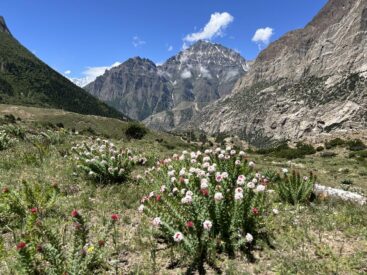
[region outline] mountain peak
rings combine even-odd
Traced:
[[[11,35],[11,34],[6,24],[5,20],[3,16],[0,16],[0,32],[3,32],[8,34]]]

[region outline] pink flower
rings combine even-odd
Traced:
[[[173,237],[174,241],[177,242],[181,242],[184,238],[183,234],[180,232],[176,232]]]
[[[212,222],[208,220],[205,220],[203,223],[203,228],[208,231],[210,231],[210,230],[212,227]]]
[[[193,228],[194,224],[192,221],[188,221],[187,223],[186,221],[186,227],[191,228]]]
[[[152,224],[157,227],[159,227],[161,223],[161,221],[160,217],[157,217],[153,219]]]
[[[71,213],[71,216],[75,218],[79,216],[80,215],[77,210],[74,209]]]
[[[25,248],[27,245],[25,242],[19,242],[16,247],[17,250],[21,250]]]
[[[252,212],[255,216],[259,215],[259,210],[256,208],[252,208]]]
[[[216,192],[214,196],[214,200],[216,201],[220,201],[223,200],[223,194],[219,192]]]
[[[112,214],[111,217],[112,220],[115,221],[119,220],[120,216],[117,214]]]
[[[217,182],[221,182],[223,179],[222,175],[216,175],[216,180]]]
[[[38,210],[38,208],[34,207],[35,208],[31,208],[30,210],[32,214],[37,214]]]

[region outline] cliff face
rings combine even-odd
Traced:
[[[342,130],[363,129],[367,127],[367,0],[330,0],[326,5],[307,26],[303,29],[290,32],[271,44],[260,54],[252,66],[250,71],[238,82],[232,94],[204,108],[193,120],[193,124],[207,132],[212,133],[222,132],[239,134],[248,139],[272,138],[276,139],[283,138],[296,139],[325,132],[329,132]]]

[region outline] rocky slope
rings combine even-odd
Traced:
[[[11,36],[10,32],[6,26],[4,19],[0,16],[0,103],[19,105],[24,105],[41,107],[56,108],[79,113],[96,115],[126,119],[124,115],[92,96],[55,71],[40,60],[19,43],[16,39]]]
[[[194,114],[205,106],[230,93],[238,79],[244,75],[248,68],[246,61],[237,53],[218,44],[203,41],[199,41],[187,49],[170,58],[162,66],[157,66],[152,62],[146,59],[136,58],[130,59],[119,66],[110,70],[90,84],[85,87],[87,91],[133,118],[144,121],[148,126],[159,129],[170,130],[190,120]]]
[[[290,32],[268,46],[257,58],[248,74],[239,81],[234,90],[233,94],[206,107],[193,119],[194,125],[210,133],[224,132],[231,133],[236,133],[250,140],[260,143],[267,140],[283,138],[296,139],[324,132],[337,131],[341,129],[362,129],[367,128],[367,0],[330,0],[325,6],[305,28]]]

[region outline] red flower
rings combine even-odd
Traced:
[[[39,243],[36,247],[36,251],[40,253],[43,251],[43,246],[40,244]]]
[[[161,196],[159,195],[156,196],[156,201],[160,201],[161,200]]]
[[[259,210],[256,208],[252,208],[252,211],[254,215],[259,215]]]
[[[78,211],[74,209],[71,213],[71,216],[75,218],[79,216],[79,215]]]
[[[200,189],[201,194],[204,196],[208,196],[209,194],[209,193],[208,189]]]
[[[8,187],[4,187],[2,190],[3,193],[9,193],[9,188]]]
[[[119,220],[119,218],[120,218],[118,214],[112,214],[111,217],[112,220],[115,221]]]
[[[99,240],[98,243],[99,247],[104,247],[105,243],[105,241],[103,240]]]
[[[36,214],[38,212],[38,208],[34,207],[35,208],[31,208],[30,210],[32,214]]]
[[[194,226],[194,223],[192,221],[188,221],[187,223],[186,221],[186,227],[191,228],[195,227]]]
[[[19,242],[16,247],[17,250],[21,250],[25,248],[27,245],[25,242]]]
[[[180,183],[184,183],[185,180],[184,177],[180,177],[179,180]]]

